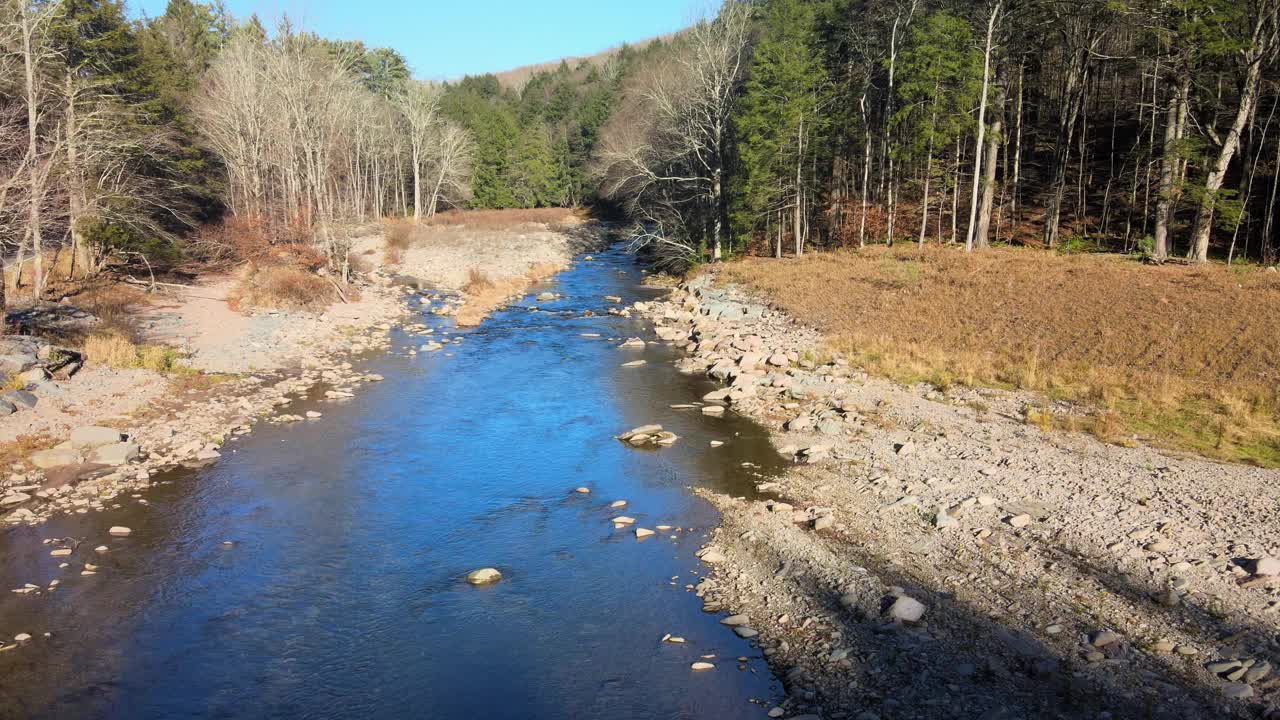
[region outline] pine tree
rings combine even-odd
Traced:
[[[737,133],[741,180],[738,186],[735,219],[739,232],[749,233],[771,215],[790,215],[790,231],[797,254],[802,253],[808,213],[813,210],[811,158],[821,138],[823,120],[819,114],[827,84],[819,52],[813,5],[802,0],[768,0],[762,19],[762,37],[755,49],[746,86],[735,121]],[[782,254],[781,240],[776,251]]]

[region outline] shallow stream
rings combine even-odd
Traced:
[[[652,336],[640,321],[604,315],[610,294],[631,302],[651,296],[629,256],[612,249],[534,289],[564,295],[530,312],[528,297],[471,331],[453,331],[445,320],[423,316],[460,341],[436,353],[408,354],[425,339],[398,332],[393,352],[360,360],[360,368],[386,376],[345,401],[303,400],[287,412],[322,411],[318,419],[286,426],[263,425],[227,446],[222,459],[207,468],[172,473],[142,501],[125,497],[125,508],[56,519],[42,526],[7,531],[0,543],[0,637],[30,632],[33,642],[0,655],[0,718],[764,718],[764,708],[749,702],[779,693],[758,651],[719,624],[687,589],[704,570],[694,556],[717,515],[689,489],[698,486],[744,495],[780,464],[760,427],[732,415],[719,419],[668,406],[696,400],[713,386],[675,372],[666,348],[617,349],[621,337]],[[637,451],[612,438],[626,429],[655,421],[682,437],[672,448]],[[64,570],[41,541],[55,536],[84,539]],[[680,528],[638,541],[631,528],[615,529],[608,519],[621,513],[647,529],[662,524]],[[466,572],[486,565],[500,569],[503,581],[479,589],[463,582]],[[17,596],[6,590],[59,579],[55,592]],[[689,665],[708,654],[716,669],[692,673]],[[108,538],[112,524],[134,528],[128,538]],[[100,565],[95,576],[79,575],[85,562]],[[666,632],[686,639],[684,645],[660,642]]]

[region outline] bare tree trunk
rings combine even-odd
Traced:
[[[972,251],[974,247],[979,196],[979,190],[982,179],[981,175],[983,156],[984,140],[986,129],[986,110],[988,103],[988,92],[991,82],[991,59],[994,31],[1002,0],[997,0],[993,5],[989,18],[984,49],[984,66],[979,109],[977,121],[977,136],[975,146],[974,169],[974,177],[966,242],[966,251]]]
[[[1022,151],[1024,87],[1025,73],[1025,60],[1021,60],[1019,64],[1018,77],[1018,92],[1015,109],[1015,122],[1016,126],[1013,159],[1011,196],[1011,214],[1015,225],[1020,219],[1020,186]]]
[[[868,207],[868,190],[871,156],[871,134],[867,116],[866,103],[866,94],[865,89],[860,99],[860,109],[862,114],[864,129],[864,151],[863,170],[861,188],[861,212],[859,230],[859,247],[865,247],[865,236]]]
[[[995,90],[996,96],[991,132],[985,151],[983,186],[977,225],[973,240],[973,248],[984,249],[990,246],[989,236],[993,210],[996,168],[1003,124],[1003,115],[1005,100],[1003,88],[997,83]]]
[[[1190,78],[1188,73],[1182,73],[1182,79],[1176,87],[1174,94],[1170,99],[1162,154],[1158,196],[1155,217],[1153,257],[1156,261],[1165,261],[1169,256],[1169,227],[1172,215],[1174,189],[1177,166],[1177,149],[1179,126],[1179,110],[1189,89]]]
[[[1267,28],[1268,20],[1267,13],[1261,11],[1255,25],[1250,51],[1252,54],[1242,89],[1238,110],[1230,130],[1223,140],[1218,156],[1205,181],[1199,209],[1192,235],[1188,258],[1200,263],[1207,262],[1210,236],[1214,218],[1216,199],[1231,161],[1235,154],[1244,125],[1251,115],[1257,95],[1262,66],[1273,39]]]
[[[33,290],[35,298],[39,301],[44,287],[41,224],[42,180],[37,159],[38,119],[37,105],[39,100],[35,74],[33,39],[35,29],[32,24],[28,4],[24,2],[19,4],[25,77],[25,98],[27,107],[28,129],[29,184],[28,223],[34,257],[33,266]]]
[[[801,257],[803,250],[803,238],[801,230],[802,216],[802,178],[804,138],[804,122],[801,118],[798,129],[798,138],[795,204],[793,214],[793,227],[796,257]]]

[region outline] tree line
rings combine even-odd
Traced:
[[[1094,248],[1142,253],[1159,262],[1175,258],[1277,261],[1274,226],[1280,128],[1276,127],[1278,0],[1242,0],[730,0],[629,76],[617,111],[604,128],[592,171],[602,196],[624,203],[637,220],[636,239],[657,244],[674,260],[689,262],[747,250],[801,253],[810,245],[863,245],[875,242],[953,243],[977,250],[998,242],[1071,249]]]
[[[809,247],[911,242],[954,244],[977,250],[996,242],[1137,252],[1155,259],[1276,261],[1275,220],[1278,169],[1277,0],[733,0],[674,37],[535,72],[517,86],[489,74],[441,83],[417,81],[399,52],[305,33],[286,20],[268,28],[256,18],[232,19],[218,4],[171,0],[162,16],[130,20],[122,0],[0,0],[0,260],[18,264],[17,281],[41,295],[51,251],[71,257],[71,274],[94,272],[109,258],[169,266],[200,250],[202,229],[230,217],[289,229],[280,236],[317,245],[334,269],[345,272],[351,225],[392,215],[426,219],[444,207],[513,208],[593,204],[629,214],[638,242],[655,244],[674,262],[696,262],[744,252],[801,254]]]

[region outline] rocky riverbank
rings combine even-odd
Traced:
[[[796,462],[794,469],[759,485],[767,500],[751,501],[708,492],[724,519],[701,558],[713,571],[697,588],[708,610],[735,613],[788,687],[788,701],[774,716],[814,713],[826,718],[1123,717],[1279,716],[1280,609],[1279,484],[1274,472],[1103,444],[1089,436],[1041,431],[1024,416],[1029,397],[1001,391],[898,385],[870,376],[826,348],[820,334],[705,274],[660,302],[636,304],[653,320],[658,338],[686,351],[678,365],[686,372],[709,375],[727,385],[701,401],[746,415],[774,429],[777,451]]]

